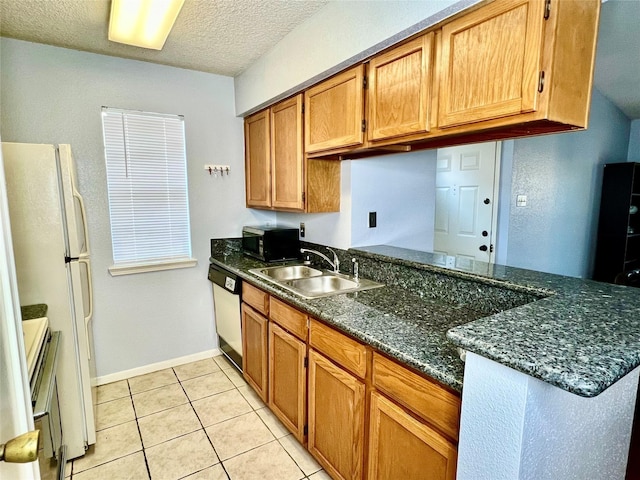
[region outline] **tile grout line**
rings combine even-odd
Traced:
[[[138,417],[132,391],[128,379],[126,379],[134,414],[136,425],[140,439],[140,444],[141,446],[146,469],[150,480],[152,479],[149,465],[144,444],[143,441],[140,426],[138,421]]]
[[[187,398],[188,402],[192,409],[201,426],[201,428],[205,435],[215,454],[219,464],[220,464],[228,480],[230,477],[220,457],[207,433],[203,423],[193,405],[192,401],[186,391],[176,372],[176,376],[181,387]],[[219,367],[215,361],[212,356],[212,361]],[[194,472],[188,475],[191,475],[199,472]],[[192,378],[199,378],[197,376]],[[190,380],[189,378],[184,380]],[[199,376],[204,376],[203,374]],[[210,466],[205,468],[210,468]],[[222,369],[219,370],[222,371]]]
[[[187,402],[181,405],[189,404],[197,419],[201,427],[200,429],[180,435],[160,443],[158,445],[199,431],[203,431],[217,458],[220,465],[229,480],[230,476],[224,464],[224,462],[252,451],[274,442],[278,442],[279,446],[284,449],[288,456],[298,468],[302,474],[301,480],[309,479],[310,475],[314,475],[319,472],[314,472],[308,475],[306,473],[292,455],[285,447],[281,441],[286,435],[281,438],[277,438],[275,434],[266,422],[257,412],[265,408],[269,408],[267,404],[260,402],[260,408],[256,408],[244,394],[240,390],[241,387],[237,385],[231,377],[221,365],[215,361],[215,357],[209,357],[214,363],[218,369],[230,382],[233,386],[233,388],[212,394],[192,401],[186,391],[182,381],[178,376],[174,366],[170,368],[186,398]],[[244,452],[239,453],[223,461],[218,454],[211,439],[207,433],[204,425],[193,404],[193,402],[209,397],[218,395],[236,390],[252,410],[244,414],[234,416],[211,425],[211,426],[251,413],[257,415],[260,421],[273,436],[273,440],[261,445],[256,446]],[[128,396],[133,408],[134,418],[140,439],[141,451],[142,451],[146,469],[150,479],[152,479],[150,468],[146,452],[147,448],[144,444],[140,427],[139,420],[148,416],[168,410],[176,407],[171,407],[139,417],[134,400],[134,395],[128,379],[123,379],[127,382]],[[131,453],[111,460],[100,465],[96,465],[86,470],[82,472],[88,471],[92,469],[135,454],[138,452]],[[136,394],[144,393],[166,387],[174,384],[172,383],[143,391]],[[218,464],[213,464],[195,472],[190,473],[183,478],[193,475],[212,467]],[[197,378],[217,372],[209,372],[189,378],[183,380],[186,381]],[[284,431],[289,432],[276,416],[274,420],[283,427]],[[74,474],[72,460],[71,472],[69,480],[73,480]],[[234,375],[239,373],[233,366],[226,370],[232,370]],[[122,423],[110,426],[101,430],[115,426],[122,425]],[[242,387],[249,387],[244,381]],[[321,467],[318,471],[322,471]]]

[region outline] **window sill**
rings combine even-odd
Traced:
[[[108,269],[111,276],[118,276],[166,270],[195,267],[197,264],[197,259],[190,258],[190,259],[179,260],[139,264],[133,264],[111,265]]]

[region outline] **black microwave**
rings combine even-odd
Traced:
[[[242,246],[244,254],[261,260],[265,262],[274,262],[298,259],[300,255],[299,229],[295,228],[287,228],[275,226],[262,226],[256,227],[244,226],[242,233]]]

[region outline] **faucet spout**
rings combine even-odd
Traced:
[[[333,269],[334,273],[339,273],[339,267],[340,263],[337,254],[331,248],[327,247],[327,249],[333,253],[334,257],[333,261],[328,258],[327,256],[320,252],[315,250],[302,248],[300,250],[301,253],[312,253],[318,255],[329,263]]]

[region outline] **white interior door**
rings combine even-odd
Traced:
[[[438,149],[437,156],[435,212],[434,233],[434,253],[442,255],[442,263],[464,269],[470,267],[474,260],[493,262],[497,211],[498,185],[500,146],[497,142],[489,142]]]
[[[2,155],[0,151],[0,315],[0,443],[4,443],[15,437],[33,429],[33,414],[30,399],[24,343],[18,340],[22,337],[21,319],[10,229]],[[18,480],[40,478],[38,462],[22,464],[8,464],[0,461],[0,478],[14,479]]]

